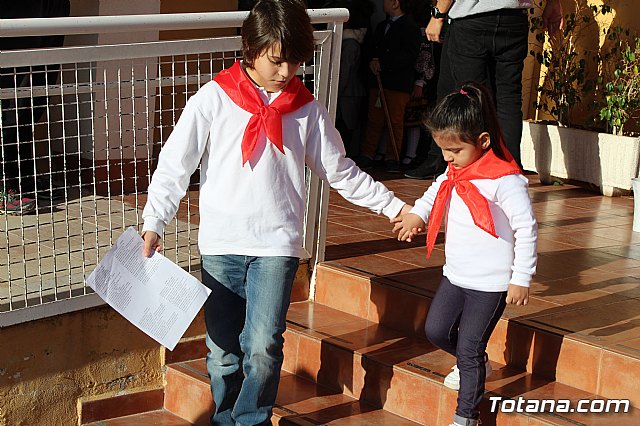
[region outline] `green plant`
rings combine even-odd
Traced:
[[[535,9],[531,9],[531,31],[535,36],[538,45],[529,52],[543,67],[542,73],[543,83],[538,88],[539,97],[534,103],[535,108],[552,116],[559,125],[571,126],[571,112],[573,107],[581,102],[584,93],[592,89],[592,81],[587,78],[589,67],[594,65],[592,59],[593,53],[579,47],[581,39],[585,38],[585,32],[598,26],[595,17],[599,14],[605,14],[610,12],[611,8],[605,4],[598,6],[588,6],[585,1],[575,0],[575,8],[564,16],[564,28],[552,36],[548,36],[543,25],[542,18],[536,16]],[[542,0],[536,5],[542,9]]]
[[[597,78],[596,83],[603,99],[598,103],[599,118],[606,126],[608,131],[617,135],[622,135],[624,127],[628,120],[633,119],[637,122],[640,117],[640,36],[632,33],[627,29],[618,26],[608,30],[607,35],[608,42],[611,47],[599,56],[602,67],[601,75]]]

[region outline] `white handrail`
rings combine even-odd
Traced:
[[[233,12],[218,12],[196,13],[141,15],[95,16],[39,18],[0,19],[0,37],[82,34],[132,32],[147,30],[170,30],[216,28],[225,28],[239,26],[249,13],[235,11]],[[341,8],[331,8],[329,9],[309,9],[308,13],[312,23],[320,23],[329,21],[343,22],[347,21],[349,15],[347,9]]]

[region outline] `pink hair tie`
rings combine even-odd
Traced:
[[[460,89],[459,93],[464,95],[468,95],[469,93],[466,91],[462,89]]]

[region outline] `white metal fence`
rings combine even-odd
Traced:
[[[0,20],[0,37],[33,35],[127,33],[145,31],[145,42],[116,42],[35,50],[0,51],[0,112],[2,180],[0,202],[7,214],[0,216],[0,327],[103,303],[83,281],[127,226],[142,227],[141,212],[145,202],[145,194],[159,150],[174,126],[187,99],[220,70],[233,64],[239,57],[240,39],[237,35],[210,38],[175,40],[158,40],[158,30],[228,28],[235,34],[247,12],[223,12],[173,15],[142,15],[66,18]],[[334,117],[339,57],[342,23],[348,17],[345,9],[309,10],[312,22],[328,29],[315,31],[316,51],[313,61],[301,68],[303,80]],[[164,254],[188,271],[198,273],[200,263],[196,245],[199,228],[197,171],[175,219],[165,228]],[[324,219],[328,203],[327,186],[308,173],[308,196],[304,248],[312,263],[322,259],[324,251]],[[12,211],[21,201],[24,212]],[[8,194],[11,185],[17,193]],[[33,203],[34,210],[26,213]]]

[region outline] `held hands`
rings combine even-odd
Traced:
[[[523,306],[527,305],[529,297],[529,288],[513,284],[509,284],[507,292],[506,301],[507,304],[514,304],[518,306]]]
[[[152,231],[144,231],[141,235],[144,241],[143,255],[150,258],[153,252],[160,252],[162,249],[161,240],[160,236],[156,233]]]
[[[411,213],[402,214],[402,213],[390,221],[394,223],[393,232],[398,234],[397,240],[411,242],[413,237],[424,230],[425,224],[423,220],[418,215]]]

